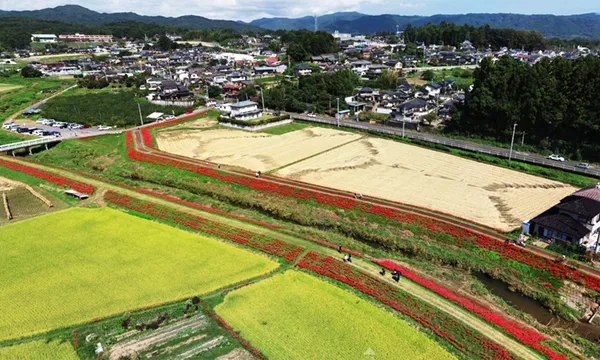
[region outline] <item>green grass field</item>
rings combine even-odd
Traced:
[[[36,138],[33,136],[25,135],[14,133],[11,132],[6,130],[0,129],[0,145],[14,143],[32,139]]]
[[[394,316],[335,286],[301,272],[290,271],[232,292],[225,297],[224,302],[215,308],[216,312],[270,359],[424,359],[450,359],[454,358],[433,341]]]
[[[34,341],[9,347],[0,347],[0,359],[7,360],[77,360],[78,356],[69,342],[60,343],[55,341],[47,343],[44,341]]]
[[[260,132],[271,134],[274,135],[280,135],[299,130],[303,129],[309,126],[308,124],[304,123],[300,123],[292,122],[294,123],[287,124],[265,129]]]
[[[50,96],[55,92],[76,82],[73,80],[68,80],[52,78],[22,78],[18,73],[5,78],[0,78],[0,86],[19,86],[23,87],[0,94],[0,121],[5,119],[11,115]]]
[[[204,293],[263,274],[277,268],[278,264],[268,259],[222,243],[107,208],[95,209],[74,208],[0,227],[0,263],[4,264],[0,276],[0,306],[2,313],[0,320],[0,340],[21,337],[75,324],[141,307],[153,305]]]

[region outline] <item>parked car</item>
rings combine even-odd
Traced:
[[[55,127],[60,128],[67,125],[66,123],[62,122],[54,122],[51,126]]]
[[[98,130],[103,131],[107,130],[111,130],[113,128],[110,126],[100,125],[99,127],[98,125]]]
[[[15,124],[11,123],[4,123],[2,127],[5,130],[10,130],[13,126]]]
[[[564,162],[565,160],[565,158],[556,154],[553,154],[549,156],[548,155],[548,159],[555,161],[559,161]]]
[[[575,166],[575,167],[583,169],[589,169],[593,167],[591,166],[587,163],[580,163],[576,165]]]
[[[41,130],[38,130],[40,129],[34,131],[33,130],[32,135],[37,136],[44,136],[45,131]]]
[[[18,133],[30,133],[29,128],[20,126],[18,127],[17,127],[15,131]]]
[[[50,131],[48,132],[50,136],[58,136],[56,137],[62,136],[61,132],[57,131]]]
[[[189,114],[193,113],[194,110],[192,109],[188,109],[185,113],[185,114]]]
[[[91,128],[91,125],[87,124],[83,124],[85,125],[81,125],[80,129],[86,129]]]

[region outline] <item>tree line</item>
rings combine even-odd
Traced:
[[[498,49],[502,47],[515,48],[523,48],[526,50],[545,49],[547,44],[542,34],[536,31],[508,29],[492,28],[488,25],[477,27],[470,25],[457,25],[453,23],[442,22],[437,25],[429,23],[419,27],[413,27],[409,24],[404,31],[404,37],[406,42],[423,42],[426,44],[441,44],[460,47],[462,41],[469,40],[477,49],[483,49],[490,47],[493,49]]]
[[[503,142],[510,141],[513,125],[517,123],[517,134],[525,133],[525,143],[539,149],[563,154],[575,159],[593,161],[600,161],[600,108],[597,97],[600,92],[600,58],[589,56],[570,61],[560,57],[553,59],[546,58],[532,66],[505,56],[495,63],[489,58],[484,59],[474,74],[473,90],[467,93],[464,105],[456,107],[455,120],[448,125],[448,131],[468,135],[482,137],[490,137]]]

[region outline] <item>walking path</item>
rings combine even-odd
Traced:
[[[503,243],[508,240],[516,240],[511,237],[501,234],[482,225],[475,224],[446,215],[423,209],[373,197],[366,196],[358,201],[389,208],[426,217],[463,228],[478,234],[484,235]],[[153,155],[194,165],[215,169],[233,174],[251,178],[255,178],[255,172],[222,165],[218,168],[218,164],[168,153],[152,148],[146,147],[143,142],[143,138],[139,129],[134,130],[134,142],[138,151]],[[263,181],[290,186],[311,191],[348,198],[354,198],[354,194],[352,193],[303,182],[275,176],[270,174],[266,174],[260,177]],[[600,270],[588,265],[570,260],[566,260],[566,264],[576,268],[585,273],[600,278]],[[526,247],[525,250],[551,260],[556,260],[557,254],[536,247]]]

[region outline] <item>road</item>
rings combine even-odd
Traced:
[[[440,144],[451,147],[508,159],[511,151],[508,149],[485,145],[463,140],[452,139],[441,136],[409,130],[404,130],[404,135],[409,138],[416,139],[431,143]],[[595,177],[600,177],[600,169],[593,168],[589,169],[583,169],[576,167],[577,162],[565,161],[563,162],[550,160],[541,155],[512,151],[512,159],[521,161],[546,167],[559,169]],[[340,119],[339,126],[368,131],[372,131],[384,134],[389,134],[402,136],[403,130],[400,128]],[[337,119],[321,117],[311,117],[299,114],[288,113],[294,119],[333,125],[338,125]]]

